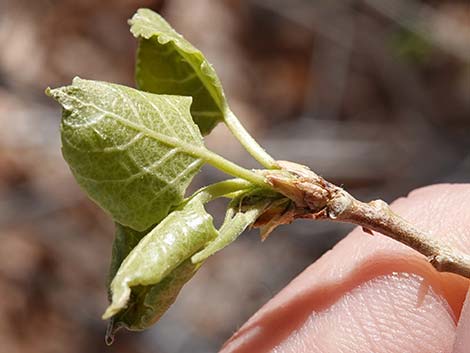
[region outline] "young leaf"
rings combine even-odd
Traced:
[[[173,94],[193,97],[193,103],[191,107],[191,114],[203,135],[210,133],[217,123],[223,120],[227,107],[226,99],[219,79],[213,67],[206,59],[203,54],[178,33],[158,14],[148,9],[139,9],[130,21],[132,34],[140,39],[136,67],[136,79],[138,87],[143,90],[154,93]]]
[[[202,134],[207,135],[219,122],[223,121],[233,134],[250,154],[267,169],[278,169],[274,160],[253,138],[246,130],[229,108],[219,79],[214,69],[201,52],[179,34],[158,14],[148,9],[139,9],[130,21],[132,35],[139,39],[139,48],[137,53],[136,74],[136,80],[139,88],[152,93],[181,95],[193,97],[193,103],[191,107],[191,113]]]
[[[107,285],[108,289],[108,298],[111,302],[112,296],[110,287],[112,280],[115,276],[121,264],[130,252],[149,231],[140,232],[124,226],[118,223],[115,223],[115,237],[113,243],[111,261],[108,276],[108,281]],[[110,326],[110,330],[107,334],[106,340],[112,342],[112,336],[115,330]],[[113,327],[113,322],[109,324]]]
[[[143,330],[149,327],[159,320],[161,317],[175,301],[182,287],[194,276],[201,264],[193,264],[189,259],[185,261],[158,283],[154,285],[140,286],[133,287],[131,296],[128,306],[123,310],[115,315],[110,322],[107,337],[107,341],[112,342],[114,333],[122,327],[135,331]]]
[[[119,223],[137,230],[142,231],[155,224],[168,214],[169,209],[182,201],[185,190],[203,163],[193,151],[204,150],[202,137],[189,112],[191,97],[155,95],[119,85],[75,78],[72,85],[55,89],[48,89],[47,93],[59,102],[63,107],[63,116],[61,130],[63,155],[78,182],[95,201]]]
[[[131,288],[137,286],[146,286],[158,284],[177,267],[183,262],[217,236],[217,232],[212,223],[212,218],[205,210],[199,198],[193,198],[182,209],[174,211],[144,237],[130,253],[122,263],[111,284],[112,302],[103,315],[104,319],[112,317],[126,307],[131,294]]]
[[[219,231],[219,235],[203,249],[191,257],[191,261],[196,264],[205,260],[237,239],[237,238],[244,230],[255,222],[257,218],[262,212],[264,208],[262,205],[258,205],[258,206],[243,212],[234,212],[233,208],[229,208],[224,223]]]
[[[115,238],[113,243],[112,252],[111,262],[109,271],[108,286],[109,287],[121,264],[131,251],[138,243],[149,231],[140,232],[124,226],[116,222],[115,227]]]
[[[159,283],[155,285],[133,287],[128,306],[109,321],[106,337],[106,343],[111,344],[114,340],[114,335],[116,331],[123,327],[132,330],[142,330],[154,324],[169,308],[174,302],[180,291],[186,282],[190,280],[202,263],[198,264],[192,264],[190,260],[186,260],[169,274]],[[122,262],[138,243],[148,232],[139,232],[116,223],[116,233],[113,248],[108,287],[118,270]],[[112,295],[109,289],[110,301]]]
[[[191,257],[192,263],[198,263],[204,261],[210,256],[221,250],[228,245],[237,239],[237,238],[247,227],[252,226],[259,217],[272,207],[273,204],[277,204],[281,200],[285,200],[282,196],[265,189],[250,189],[239,192],[239,195],[234,198],[229,205],[224,221],[219,231],[219,235],[203,249]],[[206,191],[201,190],[202,194],[209,191],[206,187]],[[222,186],[222,183],[218,183]]]

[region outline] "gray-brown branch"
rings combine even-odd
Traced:
[[[328,182],[304,166],[290,162],[278,161],[281,171],[269,171],[266,176],[273,188],[292,200],[295,206],[293,210],[290,210],[291,217],[284,217],[285,223],[297,218],[322,219],[352,223],[363,227],[366,232],[375,231],[392,238],[414,249],[427,257],[428,261],[440,272],[452,272],[470,279],[470,256],[450,247],[444,243],[421,231],[392,211],[388,204],[381,200],[377,200],[366,203],[357,200],[343,189]]]

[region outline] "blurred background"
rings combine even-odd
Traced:
[[[294,277],[346,234],[350,226],[306,221],[278,228],[262,245],[255,231],[243,235],[237,242],[212,258],[183,290],[175,305],[154,328],[143,333],[120,332],[113,347],[104,348],[105,322],[99,319],[107,303],[105,285],[113,235],[113,224],[78,188],[60,154],[59,126],[60,108],[43,94],[45,87],[69,84],[74,75],[132,85],[136,44],[125,21],[140,7],[149,7],[163,14],[173,26],[204,52],[218,71],[233,110],[274,157],[296,161],[310,166],[318,173],[366,200],[379,197],[390,201],[430,182],[470,182],[470,1],[372,0],[242,0],[142,0],[0,0],[0,353],[103,352],[202,353],[215,351],[242,323]],[[206,142],[212,148],[247,167],[256,167],[223,126],[219,126]],[[197,176],[192,189],[222,177],[208,167]],[[208,207],[220,218],[222,203]]]

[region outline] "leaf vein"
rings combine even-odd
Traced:
[[[204,158],[203,154],[207,153],[203,147],[199,146],[190,145],[174,137],[164,135],[151,130],[145,126],[139,125],[120,116],[112,112],[106,110],[98,106],[93,103],[88,103],[84,102],[78,98],[64,93],[68,98],[76,101],[84,106],[89,106],[110,116],[114,118],[122,124],[127,127],[143,133],[149,137],[158,141],[166,145],[179,148],[183,151],[190,155]],[[200,150],[204,149],[204,151]]]

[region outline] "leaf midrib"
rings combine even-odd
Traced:
[[[225,107],[220,106],[219,102],[216,98],[216,94],[213,89],[213,85],[209,84],[207,84],[206,80],[203,79],[204,74],[203,74],[199,64],[199,67],[195,67],[188,59],[188,57],[184,54],[182,54],[183,57],[189,64],[197,74],[197,75],[203,84],[204,87],[206,88],[216,105],[219,109],[222,115],[223,119],[225,119]],[[201,51],[199,54],[202,55]],[[206,64],[210,65],[209,63]],[[184,50],[183,53],[185,53]]]
[[[210,152],[204,147],[186,143],[179,139],[158,133],[142,125],[140,125],[128,120],[117,114],[102,108],[93,103],[87,103],[76,97],[63,92],[61,93],[68,98],[76,101],[82,105],[91,107],[117,120],[126,127],[133,129],[157,141],[172,147],[177,148],[189,155],[201,158],[207,161],[207,154]]]

